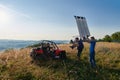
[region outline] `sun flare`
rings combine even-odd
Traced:
[[[7,12],[0,10],[0,23],[8,23],[10,20],[10,16]]]

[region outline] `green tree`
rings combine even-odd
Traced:
[[[111,42],[112,40],[110,36],[108,35],[107,35],[102,39],[107,42]]]
[[[112,34],[111,37],[113,41],[115,41],[120,42],[120,32],[116,32]]]

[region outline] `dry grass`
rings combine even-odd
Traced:
[[[102,42],[98,42],[96,46],[96,61],[98,68],[98,73],[96,73],[90,68],[89,59],[89,45],[88,43],[84,43],[85,47],[82,54],[81,55],[81,60],[82,61],[78,62],[76,56],[77,50],[75,49],[71,50],[69,46],[72,44],[63,44],[59,45],[60,49],[66,50],[68,58],[67,62],[66,60],[67,68],[66,70],[66,65],[62,65],[64,64],[60,61],[46,61],[48,62],[42,61],[38,64],[40,65],[32,64],[30,63],[31,59],[29,55],[31,49],[29,48],[22,49],[18,50],[12,50],[14,49],[4,51],[4,52],[0,54],[0,80],[39,80],[69,80],[70,77],[70,80],[109,80],[120,80],[120,76],[119,78],[120,72],[119,74],[120,68],[120,44],[118,43],[112,43]],[[72,74],[68,75],[69,70],[70,72],[71,70]]]

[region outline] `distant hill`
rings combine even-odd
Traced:
[[[3,50],[14,48],[18,49],[27,47],[27,46],[39,43],[41,40],[37,41],[33,40],[11,40],[1,39],[0,42],[0,51]],[[68,41],[66,40],[52,40],[54,41],[58,44],[68,43]]]

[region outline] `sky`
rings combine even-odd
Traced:
[[[0,0],[0,39],[8,39],[27,40],[41,40],[45,39],[50,40],[69,40],[73,38],[73,36],[79,35],[77,25],[74,17],[75,15],[79,16],[83,16],[86,17],[87,22],[89,30],[91,35],[95,36],[96,39],[102,38],[106,35],[111,35],[112,33],[120,31],[120,0]]]

